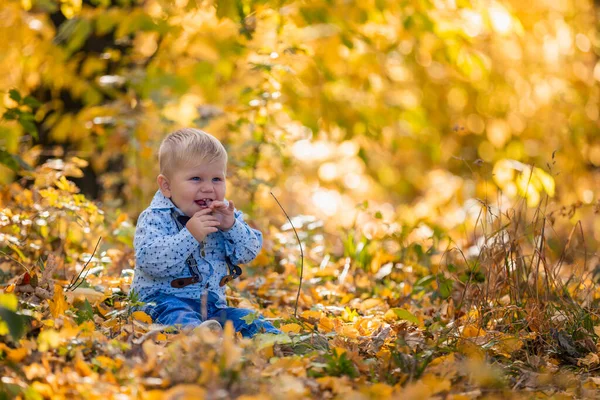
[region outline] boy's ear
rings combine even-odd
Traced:
[[[159,188],[159,189],[164,196],[171,199],[171,195],[170,184],[168,179],[165,175],[161,174],[157,176],[157,181]]]

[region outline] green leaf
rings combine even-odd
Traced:
[[[235,21],[238,19],[238,15],[236,6],[236,2],[231,0],[217,0],[216,3],[217,18],[228,18]]]
[[[19,103],[21,102],[21,96],[19,92],[15,89],[11,89],[9,92],[9,97],[13,100]]]
[[[20,170],[19,164],[16,160],[13,155],[4,150],[0,149],[0,164],[2,164],[14,171],[17,172]]]
[[[447,298],[451,295],[453,286],[453,282],[451,279],[447,279],[443,274],[438,274],[437,281],[438,279],[438,290],[441,297],[445,299]]]
[[[61,25],[61,30],[63,26],[72,22],[72,24],[65,28],[64,35],[68,36],[68,40],[66,48],[69,53],[73,53],[80,49],[84,44],[87,39],[92,32],[92,27],[90,21],[83,19],[75,19],[75,18]]]
[[[25,317],[24,317],[16,312],[2,306],[0,306],[0,319],[6,323],[8,327],[9,332],[14,341],[17,341],[21,338],[25,331]]]
[[[418,324],[419,322],[418,318],[408,311],[409,310],[398,308],[392,308],[393,312],[397,315],[399,319],[406,320],[406,321],[411,322],[415,324]]]
[[[76,314],[77,316],[76,321],[78,325],[84,322],[89,320],[93,320],[94,312],[94,311],[91,305],[87,299],[86,299],[84,303],[78,306],[78,311],[77,309]]]
[[[4,113],[2,117],[3,119],[10,120],[16,120],[19,116],[21,113],[21,111],[17,108],[8,108]]]
[[[26,96],[23,100],[23,104],[28,106],[32,108],[37,108],[41,106],[43,104],[38,101],[38,100],[31,96]]]
[[[3,149],[0,149],[0,164],[2,164],[14,171],[18,172],[22,169],[31,171],[34,169],[30,165],[25,162],[20,156],[12,154]]]
[[[38,139],[38,132],[34,122],[29,119],[30,118],[20,116],[19,118],[19,122],[26,132],[30,134],[35,138]]]
[[[256,313],[252,313],[240,318],[241,319],[247,323],[249,325],[253,323],[254,321],[258,319],[258,314]]]

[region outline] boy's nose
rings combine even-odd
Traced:
[[[212,192],[213,188],[213,185],[208,183],[201,185],[201,191],[206,192]]]

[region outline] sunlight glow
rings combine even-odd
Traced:
[[[321,161],[327,158],[331,155],[332,151],[332,147],[330,143],[323,141],[312,142],[309,140],[298,140],[292,147],[292,152],[295,157],[300,160],[308,162],[317,161]]]
[[[360,175],[353,173],[349,173],[351,174],[347,174],[344,178],[344,184],[347,188],[352,189],[357,189],[361,184],[361,179]]]
[[[311,200],[315,207],[320,211],[326,215],[331,216],[335,215],[338,209],[340,201],[340,195],[336,191],[332,191],[320,189],[315,192],[312,196]]]
[[[331,181],[335,180],[338,176],[338,171],[336,163],[328,162],[323,164],[319,167],[318,173],[320,178],[325,181]]]
[[[510,32],[513,26],[512,19],[511,15],[503,7],[498,4],[496,4],[489,8],[489,14],[493,28],[500,34],[506,34]]]
[[[466,34],[471,37],[475,37],[481,34],[484,28],[482,16],[478,13],[474,11],[468,10],[463,10],[462,15],[464,22],[463,28]]]
[[[360,149],[359,144],[353,141],[343,141],[338,147],[338,151],[341,155],[349,157],[355,156],[359,151]]]
[[[576,35],[576,44],[579,50],[583,52],[589,52],[591,48],[591,42],[589,38],[585,35],[581,33],[580,33]]]
[[[587,189],[588,190],[584,190],[582,194],[582,198],[583,202],[587,204],[591,204],[593,200],[594,196],[594,194],[591,190]]]
[[[43,27],[43,23],[38,19],[37,18],[33,18],[29,20],[28,25],[30,29],[37,31],[41,31]]]

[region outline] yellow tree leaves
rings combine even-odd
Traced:
[[[554,177],[542,169],[534,166],[529,166],[515,160],[503,159],[496,162],[493,168],[493,178],[500,188],[510,197],[515,198],[518,196],[522,196],[527,199],[527,204],[531,207],[537,206],[541,199],[541,194],[546,193],[549,197],[554,197],[556,188]]]

